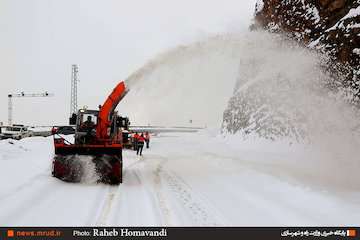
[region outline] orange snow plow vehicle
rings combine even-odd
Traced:
[[[123,147],[122,132],[124,129],[128,129],[129,123],[128,118],[121,117],[115,110],[118,104],[128,91],[125,86],[125,82],[120,82],[114,89],[102,106],[99,106],[99,110],[94,110],[80,109],[77,114],[73,119],[76,119],[76,123],[74,139],[73,143],[55,132],[54,137],[55,156],[53,162],[52,175],[62,180],[70,182],[81,182],[84,169],[88,161],[92,161],[95,170],[99,178],[98,181],[110,184],[120,184],[122,181],[122,169],[123,165],[122,158],[122,151]]]

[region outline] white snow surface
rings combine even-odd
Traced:
[[[152,138],[151,149],[145,149],[143,157],[137,157],[134,151],[124,151],[124,183],[118,186],[111,186],[89,182],[75,184],[63,182],[51,176],[51,161],[53,157],[52,138],[34,137],[18,141],[6,140],[0,141],[0,179],[1,183],[0,204],[0,225],[23,226],[113,226],[117,225],[126,226],[277,226],[307,226],[316,225],[333,226],[360,225],[360,185],[358,181],[353,181],[354,176],[342,174],[349,166],[338,164],[336,171],[325,164],[316,164],[315,158],[335,158],[331,150],[325,151],[317,150],[299,145],[290,146],[280,142],[273,143],[262,141],[258,139],[242,141],[239,137],[223,138],[210,132],[203,131],[196,133],[164,133]],[[336,155],[339,160],[347,156]]]
[[[356,17],[360,15],[360,6],[359,6],[356,8],[350,9],[350,10],[347,15],[342,18],[341,20],[346,20],[344,19],[352,18]]]
[[[264,3],[263,0],[257,0],[256,5],[255,13],[258,13],[262,11],[264,7]]]
[[[353,48],[353,53],[358,54],[356,55],[360,55],[360,48],[355,48],[354,50]]]
[[[358,8],[353,8],[349,10],[348,14],[347,14],[335,24],[335,25],[325,31],[328,32],[334,30],[338,28],[344,28],[344,21],[348,19],[358,17],[356,16],[360,15],[360,6],[356,7]],[[359,27],[358,24],[356,24],[351,27],[347,27],[350,28],[357,28]]]

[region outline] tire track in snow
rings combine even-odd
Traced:
[[[105,189],[100,186],[100,188],[97,194],[96,193],[96,197],[94,200],[92,207],[93,210],[94,208],[94,211],[89,212],[88,218],[88,224],[86,225],[92,226],[96,226],[100,218],[101,211],[105,203],[106,197],[108,195],[109,191],[109,187],[105,188]]]
[[[194,191],[186,182],[173,171],[166,170],[165,166],[170,159],[156,155],[152,155],[154,158],[161,159],[157,165],[154,172],[155,177],[154,180],[156,193],[163,215],[166,224],[170,225],[174,225],[177,220],[177,215],[173,208],[170,207],[171,201],[165,192],[163,188],[168,188],[173,193],[175,198],[186,211],[191,219],[198,225],[205,226],[221,226],[225,224],[225,219],[207,199]]]
[[[162,183],[161,179],[162,167],[168,160],[164,158],[163,159],[160,163],[159,162],[154,172],[155,177],[154,175],[155,190],[156,196],[159,202],[160,209],[163,216],[163,220],[165,225],[170,226],[168,225],[173,225],[173,218],[171,211],[169,207],[166,199],[161,191],[161,187]]]
[[[153,176],[152,168],[149,168],[148,163],[153,164],[149,159],[142,157],[139,160],[136,156],[129,155],[128,163],[125,167],[124,172],[124,183],[119,186],[117,192],[113,198],[113,204],[106,219],[106,223],[121,225],[144,226],[155,226],[164,225],[163,216],[155,191],[154,185],[152,180]],[[103,211],[107,211],[104,207]]]
[[[96,226],[106,226],[107,224],[108,218],[110,213],[112,209],[114,199],[116,194],[117,194],[118,190],[119,187],[111,187],[109,186],[108,192],[104,198],[103,197],[102,207],[99,209],[101,209],[96,219]]]
[[[111,213],[114,206],[114,199],[117,199],[120,192],[121,184],[117,187],[112,187],[108,186],[107,194],[97,202],[100,202],[101,207],[96,209],[99,209],[96,215],[95,219],[95,226],[106,226],[108,222],[110,213]],[[123,178],[125,179],[127,175],[128,174],[127,169],[131,168],[142,162],[142,160],[138,160],[130,164],[124,169],[124,173]],[[139,181],[140,183],[140,178]]]
[[[169,160],[165,158],[157,155],[150,155],[152,158],[144,157],[128,166],[133,167],[141,163],[150,163],[150,167],[153,160],[161,160],[156,165],[155,169],[151,173],[150,179],[153,178],[153,182],[149,181],[149,183],[155,183],[146,188],[149,194],[155,195],[153,197],[154,201],[153,205],[158,208],[159,212],[160,212],[162,225],[169,226],[174,225],[174,221],[175,217],[172,214],[169,207],[168,202],[161,190],[161,184],[162,186],[161,178],[160,174],[162,170],[162,166]],[[141,185],[143,182],[137,171],[134,171],[134,175],[138,180]]]
[[[125,182],[117,187],[110,187],[107,194],[104,198],[96,218],[95,225],[106,226],[109,224],[109,220],[117,221],[121,217],[120,214],[127,215],[133,206],[129,206],[128,210],[124,203],[131,200],[134,194],[138,195],[137,198],[144,198],[143,200],[148,202],[148,206],[153,206],[148,211],[154,211],[155,216],[159,211],[162,225],[171,226],[179,224],[178,211],[186,212],[186,217],[189,217],[196,225],[203,226],[215,226],[224,225],[224,219],[210,203],[207,199],[197,193],[181,178],[174,172],[166,170],[165,166],[169,159],[156,155],[149,155],[131,163],[124,169],[124,178]],[[146,167],[151,168],[149,179],[144,175]],[[181,208],[174,208],[172,200],[180,204]],[[140,217],[141,212],[134,211],[133,217]],[[141,167],[138,166],[143,163],[149,163],[147,166]],[[125,198],[120,198],[121,193],[127,194]],[[137,188],[135,192],[127,187],[133,188]],[[139,202],[143,207],[145,202]],[[126,181],[131,178],[131,182]]]
[[[100,226],[107,226],[110,214],[113,210],[114,206],[114,200],[119,198],[118,197],[119,193],[120,195],[121,184],[117,187],[109,187],[108,191],[101,204],[100,210],[97,215],[95,223],[95,225]],[[123,178],[125,179],[128,174],[127,170],[135,166],[141,162],[143,160],[139,160],[134,162],[129,165],[124,169],[124,173]],[[139,183],[141,183],[141,179],[137,176]]]
[[[176,175],[176,173],[168,171],[162,171],[162,175],[163,179],[167,182],[168,186],[173,193],[181,204],[187,211],[187,212],[196,225],[205,226],[223,226],[225,223],[224,219],[218,212],[209,202],[209,201],[198,193],[195,192],[189,185],[185,183],[183,179]]]
[[[159,202],[159,200],[155,193],[156,186],[155,188],[151,180],[153,176],[153,171],[147,171],[149,162],[151,166],[151,162],[147,161],[150,160],[142,157],[140,161],[142,165],[134,167],[131,172],[136,180],[142,187],[139,189],[142,194],[144,201],[142,204],[145,210],[147,211],[148,215],[151,219],[151,225],[164,225],[164,219],[162,209],[163,211],[163,206]],[[141,215],[141,211],[137,211],[140,213]]]

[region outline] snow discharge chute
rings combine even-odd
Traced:
[[[126,88],[124,80],[115,87],[102,106],[101,106],[98,117],[98,122],[96,130],[96,134],[98,139],[108,140],[108,128],[111,127],[111,118],[114,113],[115,109],[119,103],[126,94],[129,91]]]
[[[76,119],[75,142],[71,143],[58,134],[54,134],[55,157],[53,163],[53,170],[52,175],[65,181],[76,182],[81,181],[84,169],[80,156],[90,156],[95,166],[95,170],[99,177],[98,181],[113,184],[118,184],[122,182],[122,131],[128,128],[129,123],[128,119],[119,116],[115,109],[119,103],[126,94],[128,90],[125,85],[125,82],[121,81],[113,90],[99,110],[79,109]]]

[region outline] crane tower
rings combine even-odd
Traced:
[[[42,93],[38,93],[26,94],[23,92],[19,93],[21,94],[8,94],[8,125],[12,126],[13,115],[12,117],[13,111],[13,98],[30,97],[50,97],[54,96],[54,94],[46,92]]]

